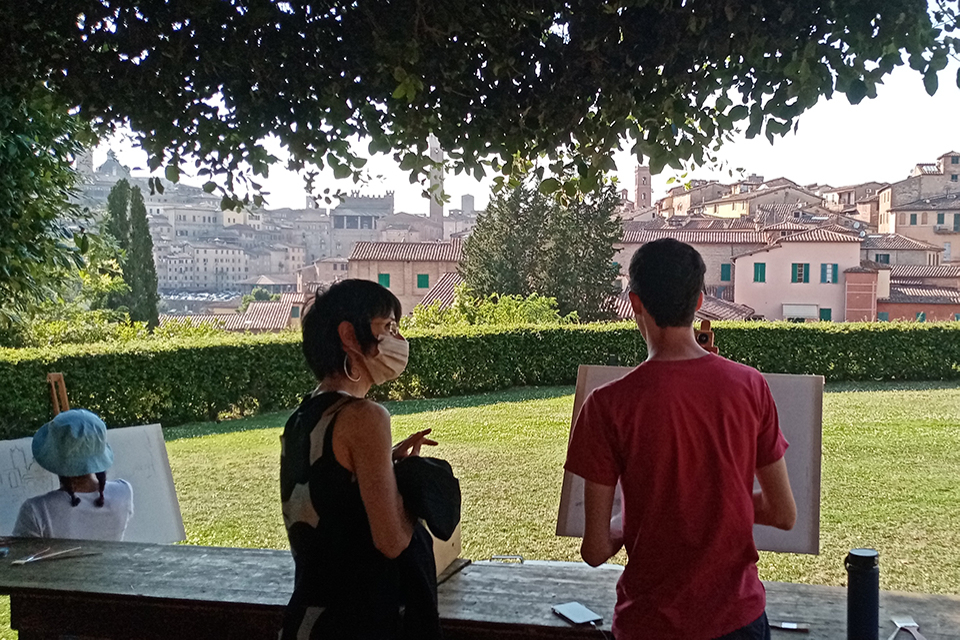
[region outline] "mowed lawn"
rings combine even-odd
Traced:
[[[960,383],[879,384],[828,386],[824,407],[821,545],[820,556],[761,553],[760,570],[762,579],[835,585],[846,584],[842,558],[850,547],[871,546],[881,550],[881,588],[934,593],[960,593]],[[463,557],[480,560],[501,554],[518,554],[529,559],[578,560],[577,541],[555,537],[554,531],[572,403],[572,388],[523,388],[519,390],[446,399],[390,403],[395,439],[429,426],[440,444],[429,453],[450,460],[460,478],[463,492]],[[287,414],[272,414],[228,422],[189,425],[164,430],[189,544],[253,547],[288,548],[280,517],[277,477],[280,433]],[[8,609],[0,606],[0,630],[8,627]],[[11,632],[0,631],[2,640],[15,637]]]

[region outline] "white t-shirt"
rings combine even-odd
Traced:
[[[133,498],[131,485],[123,479],[106,482],[104,490],[104,505],[98,508],[95,503],[100,492],[75,492],[81,503],[72,507],[69,494],[61,489],[26,500],[21,507],[12,535],[18,537],[29,537],[116,541],[122,541],[126,527],[133,514]]]

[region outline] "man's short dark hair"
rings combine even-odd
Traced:
[[[680,327],[692,325],[699,297],[704,287],[705,264],[699,253],[691,246],[671,238],[664,238],[644,244],[634,253],[629,266],[630,288],[639,298],[647,312],[652,316],[658,327]]]
[[[401,303],[392,292],[375,282],[357,279],[347,279],[334,284],[324,292],[317,292],[314,302],[307,310],[302,319],[302,347],[307,364],[319,380],[333,373],[343,370],[345,355],[338,332],[339,324],[344,321],[351,322],[361,348],[365,353],[378,341],[370,326],[373,319],[392,317],[399,321],[402,314]]]

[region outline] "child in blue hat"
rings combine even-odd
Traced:
[[[128,523],[133,513],[133,499],[131,485],[123,480],[106,481],[106,471],[113,463],[113,452],[106,439],[106,425],[95,413],[81,409],[64,411],[38,430],[32,441],[33,457],[41,467],[59,476],[60,489],[26,500],[21,507],[13,532],[13,536],[28,537],[122,541]]]

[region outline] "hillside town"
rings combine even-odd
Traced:
[[[947,152],[934,163],[918,163],[907,177],[896,183],[869,182],[837,187],[826,184],[799,184],[785,177],[769,179],[753,174],[732,183],[697,180],[670,189],[664,197],[654,201],[649,168],[636,167],[633,193],[621,190],[622,238],[614,247],[623,294],[610,302],[618,318],[632,316],[626,294],[628,259],[641,244],[668,236],[695,246],[707,264],[705,299],[698,316],[704,319],[819,321],[960,321],[960,246],[953,247],[960,235],[960,152]],[[408,312],[419,304],[452,305],[465,239],[478,221],[473,196],[463,195],[458,209],[445,209],[443,201],[431,198],[428,216],[395,211],[392,191],[375,196],[352,191],[327,210],[308,198],[303,209],[221,211],[219,199],[196,187],[172,183],[162,192],[145,195],[160,290],[167,309],[161,320],[219,321],[229,330],[275,331],[296,325],[309,294],[343,278],[365,278],[392,289]],[[121,178],[138,183],[111,151],[103,165],[80,164],[85,181],[84,202],[94,207],[104,202],[111,186]],[[259,288],[282,296],[278,300],[253,302],[244,313],[236,313],[239,296]],[[434,184],[442,189],[442,177],[433,176]]]

